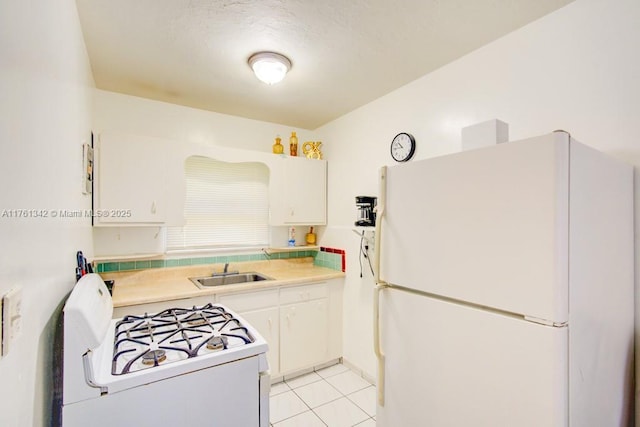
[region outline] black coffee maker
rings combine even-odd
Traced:
[[[356,196],[357,217],[357,221],[355,223],[356,226],[372,227],[375,226],[375,222],[376,216],[374,209],[377,203],[377,198],[368,196]]]

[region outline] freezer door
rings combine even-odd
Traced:
[[[467,426],[482,427],[510,426],[527,427],[559,427],[568,425],[567,396],[568,371],[567,327],[549,327],[493,313],[396,290],[384,289],[381,296],[382,347],[386,356],[385,369],[385,404],[377,408],[377,427],[420,426],[455,427]]]
[[[567,286],[568,274],[568,175],[569,139],[566,133],[554,133],[546,136],[483,148],[392,167],[387,169],[385,209],[382,224],[381,279],[389,283],[398,284],[431,293],[561,323],[568,320]]]

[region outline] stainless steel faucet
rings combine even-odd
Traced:
[[[214,272],[213,272],[212,276],[224,276],[229,275],[238,274],[238,271],[228,271],[229,265],[229,263],[228,262],[224,264],[223,272],[218,273]]]

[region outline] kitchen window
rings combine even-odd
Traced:
[[[191,249],[223,249],[245,247],[263,247],[268,245],[269,235],[269,205],[268,201],[269,169],[265,164],[256,162],[229,163],[202,156],[191,156],[185,162],[186,195],[184,215],[186,224],[181,227],[168,227],[166,239],[168,251]]]

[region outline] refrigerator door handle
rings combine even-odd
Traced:
[[[386,177],[387,167],[383,166],[380,170],[379,181],[379,194],[378,203],[376,207],[375,235],[374,238],[375,242],[374,265],[374,277],[375,283],[380,283],[380,274],[381,234],[382,220],[384,215],[386,199]]]
[[[379,296],[381,291],[389,285],[380,279],[380,264],[381,242],[381,230],[386,198],[386,175],[387,167],[383,166],[380,170],[380,187],[376,218],[375,231],[375,263],[374,277],[376,285],[374,291],[374,305],[373,309],[374,315],[373,323],[374,337],[374,351],[378,362],[377,373],[377,401],[380,406],[384,406],[385,357],[382,349],[380,337],[379,307]]]
[[[389,285],[383,282],[377,284],[374,290],[374,351],[378,361],[377,372],[377,401],[380,406],[384,406],[385,364],[385,356],[382,350],[380,337],[379,306],[379,296],[381,291],[389,286]]]

